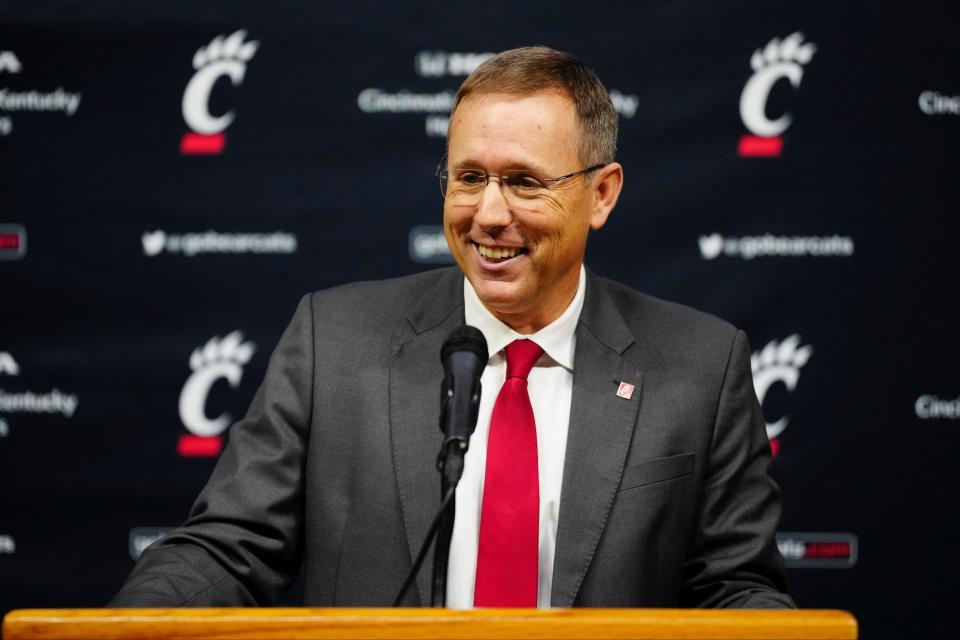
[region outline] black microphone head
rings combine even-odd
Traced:
[[[488,359],[488,349],[486,341],[481,331],[474,327],[469,325],[463,325],[453,330],[444,343],[441,350],[441,362],[445,362],[450,354],[455,352],[466,351],[474,354],[479,358],[481,363],[485,365]]]

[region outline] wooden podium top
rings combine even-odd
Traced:
[[[580,609],[524,610],[497,609],[468,611],[437,609],[414,609],[227,608],[221,609],[105,609],[21,610],[10,612],[3,621],[3,640],[134,640],[213,639],[418,640],[730,640],[857,640],[858,624],[850,613],[831,610],[703,610],[675,609]]]

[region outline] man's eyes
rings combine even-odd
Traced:
[[[511,173],[502,178],[506,185],[512,189],[525,190],[533,190],[542,188],[545,186],[543,182],[535,176],[527,173]],[[487,181],[486,175],[480,172],[463,172],[458,175],[456,180],[465,186],[479,186],[484,185]]]
[[[466,172],[458,175],[458,180],[465,185],[470,186],[477,186],[483,184],[485,180],[484,174],[473,172]]]
[[[508,176],[507,181],[509,187],[530,190],[542,188],[545,185],[537,178],[529,174],[520,173]]]

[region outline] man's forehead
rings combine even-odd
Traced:
[[[575,109],[575,103],[569,92],[565,88],[558,86],[550,86],[530,91],[483,91],[473,92],[462,98],[458,104],[457,109],[466,104],[481,104],[485,102],[508,101],[515,101],[529,98],[550,97],[558,97],[566,101],[570,107]]]
[[[518,168],[545,169],[556,160],[563,161],[566,153],[576,153],[576,112],[574,103],[566,94],[558,90],[550,89],[527,95],[503,93],[470,95],[458,105],[451,120],[448,143],[448,157],[459,166],[481,166],[492,159],[501,160]],[[538,162],[535,156],[545,156]]]
[[[532,113],[538,111],[545,113],[550,112],[550,116],[573,122],[576,118],[576,106],[569,94],[558,88],[549,88],[530,93],[503,93],[505,92],[471,94],[461,100],[457,105],[451,117],[451,123],[462,121],[466,113],[474,115],[478,112],[494,114],[522,108]]]

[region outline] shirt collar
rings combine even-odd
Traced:
[[[464,278],[464,311],[466,324],[474,326],[482,332],[487,342],[489,353],[491,357],[502,351],[504,347],[515,340],[524,338],[534,340],[552,360],[569,370],[573,370],[575,339],[575,330],[584,304],[586,283],[585,268],[581,264],[577,291],[573,300],[564,312],[550,324],[531,335],[521,335],[494,316],[483,304],[469,281]]]

